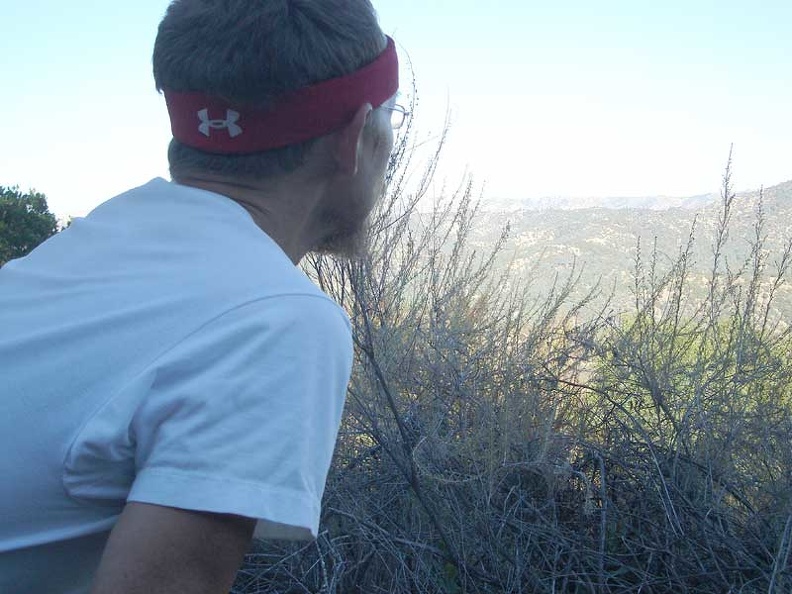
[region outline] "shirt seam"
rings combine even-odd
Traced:
[[[162,476],[171,476],[189,479],[195,479],[204,480],[210,482],[241,484],[256,488],[259,490],[271,489],[286,492],[302,494],[314,499],[308,491],[286,487],[281,487],[265,483],[235,478],[219,478],[197,473],[192,473],[183,471],[149,467],[142,470],[138,475],[149,474],[154,474]]]

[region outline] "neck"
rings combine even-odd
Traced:
[[[188,174],[173,179],[178,184],[193,187],[225,196],[245,208],[257,226],[276,242],[295,265],[321,241],[321,232],[315,225],[315,214],[323,189],[317,184],[307,183],[291,178],[266,183],[250,181],[232,181],[207,174]]]

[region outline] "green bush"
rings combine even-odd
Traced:
[[[59,226],[56,218],[48,209],[46,198],[43,194],[33,191],[26,193],[21,192],[18,187],[6,187],[0,186],[0,266],[13,259],[25,256],[42,242],[59,231]]]

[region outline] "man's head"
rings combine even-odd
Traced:
[[[161,23],[155,45],[153,61],[156,86],[167,93],[173,121],[173,94],[180,100],[194,93],[221,101],[220,105],[241,105],[264,113],[289,101],[292,96],[331,79],[347,78],[383,59],[387,44],[369,0],[174,0]],[[361,227],[371,205],[370,194],[378,189],[393,141],[386,107],[372,111],[363,100],[335,134],[346,135],[355,159],[339,159],[339,167],[348,171],[347,179],[333,180],[333,193],[321,204],[322,215],[328,219],[328,232],[315,247],[331,251],[347,251],[348,236]],[[173,179],[206,174],[223,179],[248,182],[259,182],[293,173],[307,164],[319,139],[313,138],[263,150],[217,151],[175,136],[168,153]],[[189,109],[192,125],[204,135],[227,138],[249,128],[233,108],[219,110]],[[321,97],[317,103],[321,117],[323,106]]]

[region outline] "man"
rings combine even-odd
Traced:
[[[404,115],[392,102],[399,83],[394,43],[382,34],[369,0],[174,0],[160,26],[153,57],[155,81],[166,97],[174,138],[168,153],[173,182],[157,179],[106,202],[22,259],[8,263],[0,272],[0,593],[227,593],[255,530],[260,537],[309,538],[316,535],[321,497],[339,424],[352,360],[349,322],[342,310],[314,286],[295,266],[309,250],[351,254],[360,247],[367,217],[378,195],[393,143],[391,117]]]

